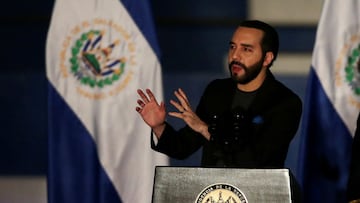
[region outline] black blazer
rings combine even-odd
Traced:
[[[196,110],[197,115],[211,127],[213,123],[217,123],[217,128],[220,128],[219,132],[212,136],[210,141],[206,140],[201,134],[197,133],[187,126],[177,131],[168,123],[156,146],[152,140],[152,149],[166,154],[173,158],[180,159],[184,159],[196,151],[201,147],[203,147],[202,161],[201,165],[205,167],[226,167],[249,168],[283,168],[290,143],[297,131],[302,113],[302,104],[300,98],[290,90],[274,78],[272,74],[268,70],[268,75],[262,86],[259,88],[253,101],[249,108],[241,113],[242,118],[239,133],[234,136],[233,124],[233,120],[234,111],[231,107],[236,89],[236,84],[231,78],[214,80],[208,85],[203,94]],[[215,114],[218,121],[212,121]],[[239,139],[235,139],[236,135]]]

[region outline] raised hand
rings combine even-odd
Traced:
[[[153,130],[156,136],[159,137],[162,133],[165,127],[165,123],[166,111],[165,107],[164,102],[158,103],[151,90],[147,89],[146,90],[146,94],[140,89],[138,89],[137,92],[141,98],[137,100],[138,106],[136,107],[136,111],[140,114],[142,118]]]
[[[182,119],[187,125],[195,131],[203,135],[206,139],[210,140],[210,133],[208,132],[208,128],[207,124],[200,119],[192,109],[190,105],[189,101],[185,93],[182,89],[179,88],[179,89],[174,92],[174,93],[177,98],[179,102],[173,101],[175,100],[170,100],[170,103],[180,112],[169,112],[169,115]]]

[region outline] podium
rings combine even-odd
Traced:
[[[301,202],[299,189],[289,169],[245,169],[223,168],[205,168],[156,166],[155,172],[152,202],[157,203],[226,203],[258,203],[267,202],[280,203]]]

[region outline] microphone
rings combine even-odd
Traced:
[[[237,112],[233,114],[233,123],[232,121],[233,125],[232,129],[233,131],[233,138],[235,142],[239,141],[240,137],[241,124],[241,120],[244,119],[244,115]]]
[[[245,143],[249,138],[251,130],[251,124],[249,116],[245,112],[240,109],[235,109],[230,112],[230,111],[221,115],[215,114],[210,116],[208,128],[210,135],[210,141],[218,144],[223,145],[228,147],[232,145],[241,145]]]
[[[214,142],[218,140],[219,136],[218,138],[218,116],[216,115],[212,115],[210,119],[210,124],[209,122],[208,130],[210,134],[210,141]]]

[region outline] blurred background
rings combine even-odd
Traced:
[[[192,106],[196,106],[204,88],[212,79],[228,76],[226,59],[228,44],[234,30],[240,21],[246,19],[259,19],[271,24],[280,32],[280,49],[279,56],[272,69],[276,77],[304,99],[308,72],[310,68],[312,51],[315,39],[316,29],[322,7],[322,0],[274,0],[270,1],[256,0],[196,0],[174,0],[170,1],[158,0],[152,0],[151,4],[161,53],[165,100],[166,104],[173,96],[173,91],[180,86],[188,93]],[[1,58],[0,88],[1,94],[0,106],[1,110],[0,117],[1,128],[0,141],[0,203],[5,202],[46,202],[47,139],[47,86],[45,69],[45,47],[47,31],[50,21],[54,1],[45,0],[30,1],[20,0],[7,2],[0,15]],[[286,166],[296,173],[298,144],[300,129],[291,144],[286,162]],[[199,166],[200,151],[188,159],[183,161],[171,160],[172,165]],[[177,127],[184,125],[177,120],[169,118],[169,122],[173,123]],[[136,99],[134,99],[134,109],[136,104]]]

